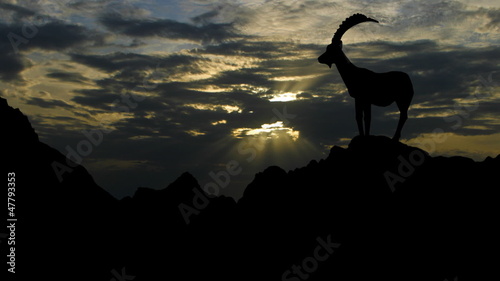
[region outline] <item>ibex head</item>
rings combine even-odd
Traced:
[[[360,23],[368,21],[379,22],[375,20],[370,18],[369,18],[364,15],[360,14],[355,14],[345,19],[335,33],[332,39],[332,43],[327,46],[326,52],[321,55],[318,59],[319,63],[326,64],[331,68],[332,64],[335,64],[342,55],[342,43],[341,39],[344,33],[350,28]]]

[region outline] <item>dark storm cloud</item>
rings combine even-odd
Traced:
[[[121,70],[134,70],[132,69],[141,70],[154,68],[156,67],[169,68],[169,69],[180,66],[190,66],[198,62],[207,60],[199,57],[176,54],[165,57],[160,57],[129,53],[116,52],[114,53],[103,55],[93,55],[71,54],[71,59],[74,61],[109,73]]]
[[[268,86],[272,83],[267,75],[262,74],[258,74],[255,68],[250,69],[243,69],[236,71],[230,71],[224,72],[214,78],[210,79],[210,83],[214,85],[222,85],[226,86],[244,84],[248,84],[254,86]]]
[[[29,66],[29,63],[21,56],[16,55],[7,36],[12,30],[11,26],[4,24],[0,22],[0,41],[0,79],[10,82],[18,80],[22,80],[19,74],[27,67]]]
[[[120,99],[120,95],[115,93],[110,93],[108,90],[100,88],[102,89],[86,89],[76,90],[75,92],[77,95],[72,98],[72,101],[85,106],[89,106],[96,109],[105,110],[110,110],[110,106],[115,99]]]
[[[258,41],[254,42],[242,40],[241,41],[222,43],[224,44],[212,45],[208,46],[203,50],[199,51],[209,54],[213,54],[231,56],[248,56],[256,58],[269,59],[279,54],[280,55],[288,51],[284,42],[274,42]],[[193,50],[193,52],[198,52],[198,50]]]
[[[221,42],[227,39],[238,37],[231,23],[208,23],[199,26],[191,24],[184,23],[169,19],[143,19],[123,18],[122,15],[115,13],[108,13],[101,16],[98,21],[111,31],[134,37],[150,37],[155,36],[173,39],[181,39],[204,43]]]
[[[30,65],[28,61],[21,57],[12,54],[7,52],[7,53],[2,51],[3,48],[0,45],[0,79],[4,81],[10,82],[17,81],[22,81],[22,77],[19,75],[24,69]],[[0,34],[2,34],[1,32],[0,30]]]
[[[69,109],[73,108],[73,106],[69,104],[64,101],[55,99],[50,99],[35,97],[30,97],[24,99],[27,104],[32,105],[38,106],[44,108],[54,108],[59,107]]]
[[[79,25],[69,24],[61,22],[51,22],[38,27],[38,33],[25,45],[30,48],[37,48],[55,51],[61,51],[69,48],[78,46],[79,47],[97,45],[102,44],[103,36],[100,34]]]
[[[59,80],[63,82],[83,83],[87,83],[91,80],[85,77],[80,73],[76,72],[69,72],[55,71],[47,74],[46,75],[47,77],[52,78]]]
[[[441,47],[434,41],[430,40],[420,40],[416,41],[412,41],[400,43],[387,41],[381,41],[365,43],[349,44],[345,43],[343,47],[344,52],[348,53],[352,53],[353,56],[357,56],[367,58],[382,59],[388,55],[395,53],[403,53],[412,54],[426,52],[434,52],[439,51]]]
[[[39,49],[55,51],[62,51],[72,47],[94,46],[102,43],[104,36],[97,32],[88,29],[80,25],[70,24],[58,21],[37,25],[25,25],[18,23],[10,25],[0,23],[0,33],[7,35],[0,40],[1,48],[5,51],[14,52],[16,47],[21,52],[32,49]],[[14,47],[10,40],[18,44]],[[22,37],[24,40],[18,40]]]
[[[104,36],[98,32],[92,31],[80,25],[72,24],[57,20],[51,17],[40,14],[30,9],[12,4],[0,3],[0,10],[8,12],[3,19],[9,22],[0,22],[0,79],[9,82],[23,82],[20,72],[32,66],[25,57],[25,53],[30,50],[37,49],[60,52],[76,46],[81,48],[87,46],[95,46],[103,44]]]
[[[189,83],[179,82],[158,83],[149,88],[143,88],[144,81],[149,81],[152,75],[159,80],[168,79],[171,74],[179,76],[203,73],[203,64],[211,61],[209,59],[187,55],[172,55],[167,57],[151,56],[128,53],[114,53],[106,55],[91,55],[71,54],[71,60],[113,74],[110,77],[94,81],[95,85],[100,89],[86,89],[76,90],[77,95],[72,100],[80,104],[109,111],[111,103],[122,98],[121,93],[129,93],[134,90],[150,91],[159,95],[159,97],[149,97],[136,108],[130,108],[134,112],[140,112],[148,110],[158,110],[162,103],[175,104],[182,106],[186,103],[209,103],[216,104],[224,101],[223,95],[216,96],[212,93],[203,93],[189,88],[206,86],[207,82],[194,81]]]
[[[38,25],[27,25],[22,23],[6,24],[0,22],[0,59],[0,79],[11,82],[16,81],[21,81],[20,73],[30,65],[24,57],[24,53],[30,50],[37,49],[60,52],[74,47],[97,46],[103,44],[104,37],[102,34],[94,32],[82,26],[56,21]]]
[[[312,44],[300,44],[291,40],[283,42],[279,41],[267,41],[254,39],[252,40],[241,40],[206,46],[203,50],[192,50],[193,53],[202,53],[233,56],[244,56],[263,59],[271,59],[269,60],[278,59],[287,56],[300,54],[300,52],[312,51],[317,51],[319,52],[324,51],[325,46],[321,45],[320,46]]]

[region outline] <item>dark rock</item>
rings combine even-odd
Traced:
[[[288,172],[278,167],[270,167],[257,174],[237,204],[232,198],[207,196],[191,174],[185,173],[164,189],[139,188],[133,197],[116,200],[96,184],[84,167],[74,164],[59,182],[52,163],[71,165],[64,155],[39,141],[27,118],[20,111],[10,108],[4,99],[0,99],[0,126],[5,133],[1,139],[3,151],[10,151],[4,159],[5,172],[16,172],[16,208],[19,220],[18,237],[18,265],[20,280],[26,280],[31,273],[43,273],[51,280],[110,280],[115,277],[111,270],[121,273],[123,268],[138,280],[178,279],[183,280],[209,279],[220,280],[429,280],[477,280],[492,276],[498,267],[491,254],[498,250],[496,244],[499,234],[495,223],[498,219],[498,173],[500,169],[500,156],[479,162],[463,157],[431,157],[424,151],[381,136],[355,137],[346,149],[334,146],[327,158]],[[333,249],[316,248],[328,241],[338,246]],[[325,260],[314,258],[319,252]]]

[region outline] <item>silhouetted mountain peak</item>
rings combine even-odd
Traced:
[[[254,179],[246,188],[242,200],[245,201],[245,197],[249,197],[260,196],[258,195],[261,191],[262,183],[266,183],[267,186],[275,187],[279,189],[284,184],[283,180],[287,177],[287,172],[281,168],[277,166],[270,166],[263,171],[256,174]],[[275,189],[273,190],[262,191],[267,195],[271,193],[276,193],[279,191]]]
[[[389,170],[394,170],[402,161],[406,161],[410,159],[417,159],[414,161],[422,162],[430,158],[429,154],[420,148],[412,147],[384,136],[357,136],[352,139],[347,148],[333,146],[326,161],[335,169],[345,169],[356,174],[363,175],[380,173]]]
[[[335,145],[330,149],[330,153],[327,159],[338,157],[340,157],[346,153],[346,149],[342,147]]]
[[[84,167],[67,160],[65,156],[57,150],[39,141],[38,136],[25,115],[19,110],[9,106],[6,99],[0,98],[0,130],[9,134],[1,138],[3,147],[17,153],[7,153],[6,161],[9,165],[9,170],[25,177],[21,180],[46,183],[38,188],[40,184],[26,184],[25,189],[27,197],[38,199],[44,196],[61,196],[65,199],[59,204],[73,208],[91,203],[95,209],[107,204],[113,204],[114,198],[95,183],[92,177]]]
[[[183,184],[195,187],[195,186],[198,187],[199,185],[197,180],[192,174],[188,172],[185,172],[174,181],[174,184],[178,185]],[[171,189],[174,187],[166,187]]]
[[[35,132],[30,123],[27,117],[17,108],[15,109],[9,105],[6,99],[0,97],[0,130],[3,132],[8,132],[8,138],[3,137],[2,142],[4,141],[8,143],[17,143],[26,144],[30,143],[32,144],[38,142],[38,136]]]
[[[500,154],[498,155],[494,158],[493,158],[489,156],[485,159],[486,164],[487,163],[492,162],[500,163]]]
[[[173,182],[166,187],[162,189],[157,190],[146,187],[139,187],[136,191],[133,197],[134,200],[140,200],[138,201],[149,200],[162,201],[165,203],[170,202],[177,203],[189,200],[195,196],[194,189],[198,190],[199,192],[203,192],[200,187],[198,181],[189,172],[185,172],[180,176]]]
[[[257,174],[256,177],[265,177],[268,175],[273,175],[273,176],[277,174],[280,175],[286,175],[286,171],[280,167],[278,166],[271,166],[267,168],[262,172]]]
[[[393,155],[400,154],[406,154],[416,150],[418,150],[427,155],[428,153],[418,148],[409,146],[405,144],[398,141],[395,141],[385,136],[375,136],[357,136],[353,138],[349,144],[347,149],[352,152],[357,154],[361,154],[365,156],[379,156],[383,157],[388,155],[387,154]]]

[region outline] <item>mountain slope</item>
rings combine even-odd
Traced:
[[[484,274],[491,273],[495,266],[485,253],[491,250],[499,234],[489,222],[498,220],[498,203],[494,186],[498,185],[497,173],[500,169],[500,156],[480,163],[461,157],[430,157],[422,150],[397,143],[385,137],[353,138],[347,150],[335,146],[327,159],[318,162],[312,161],[308,166],[287,173],[279,168],[272,167],[257,175],[238,204],[244,211],[247,231],[258,229],[273,229],[272,239],[266,234],[267,245],[251,245],[265,249],[276,249],[275,255],[267,255],[268,259],[265,263],[276,265],[278,257],[285,260],[281,269],[276,271],[275,275],[310,255],[314,245],[301,248],[305,241],[315,242],[315,238],[331,234],[340,245],[337,256],[325,262],[331,271],[319,269],[309,280],[341,279],[348,280],[384,279],[389,280],[451,280],[456,276],[473,280]]]
[[[102,233],[103,240],[88,238],[95,234],[93,230],[103,228],[110,216],[110,210],[117,204],[117,200],[97,185],[84,167],[67,161],[66,157],[58,151],[39,141],[27,118],[18,110],[8,106],[6,100],[0,98],[0,130],[2,131],[1,146],[4,151],[2,159],[2,174],[15,173],[15,216],[18,220],[16,224],[16,250],[17,277],[22,279],[23,273],[44,272],[53,267],[57,260],[57,268],[49,272],[53,274],[70,276],[78,272],[79,278],[90,278],[98,274],[109,273],[107,267],[94,266],[93,264],[104,264],[106,257],[93,254],[100,252],[107,252],[102,241],[109,240],[109,233]],[[72,171],[64,174],[64,180],[60,182],[54,169],[55,165],[74,165],[66,167]],[[2,259],[6,250],[7,244],[2,242]]]
[[[19,276],[35,272],[46,272],[51,280],[110,280],[123,272],[137,280],[175,279],[180,280],[212,279],[225,280],[363,280],[372,279],[395,280],[477,280],[490,275],[497,268],[490,256],[498,250],[496,243],[499,234],[494,222],[498,221],[498,173],[500,169],[500,156],[477,162],[461,157],[430,157],[425,151],[379,136],[353,138],[348,148],[333,147],[327,158],[288,172],[278,167],[270,167],[257,174],[237,204],[232,198],[222,197],[211,198],[204,194],[195,178],[187,172],[162,190],[139,188],[133,197],[118,201],[97,185],[84,167],[77,165],[59,181],[54,169],[54,162],[70,165],[65,156],[39,141],[27,118],[0,98],[0,128],[6,133],[0,140],[6,156],[2,162],[3,173],[16,172],[17,258]],[[1,243],[2,257],[6,250],[6,243]]]

